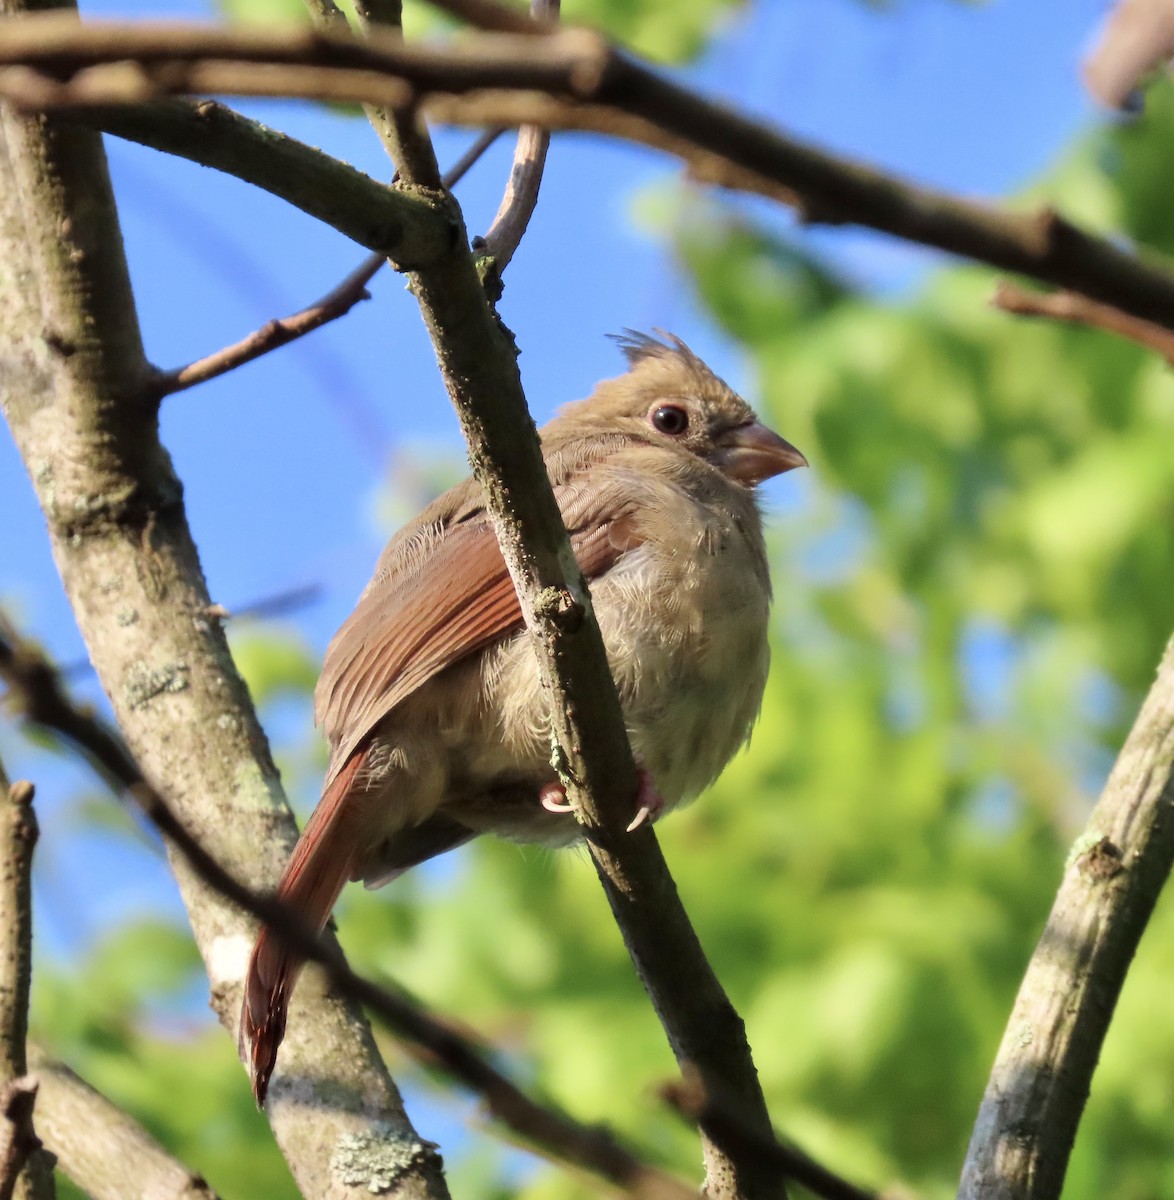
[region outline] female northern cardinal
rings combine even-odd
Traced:
[[[755,485],[806,462],[799,451],[758,422],[751,408],[680,341],[629,334],[619,340],[630,369],[563,411],[540,431],[546,466],[580,566],[587,578],[643,782],[634,824],[697,794],[715,778],[748,734],[762,699],[768,660],[767,623],[770,586]],[[512,839],[558,845],[574,842],[579,828],[562,799],[551,757],[547,710],[516,595],[483,505],[481,489],[471,478],[444,494],[390,541],[360,601],[329,647],[315,697],[316,715],[332,748],[323,794],[286,868],[277,896],[314,928],[323,927],[346,880],[362,879],[371,888],[487,830]],[[263,1102],[284,1030],[288,1002],[301,962],[265,928],[254,946],[246,980],[240,1038],[259,1104]]]

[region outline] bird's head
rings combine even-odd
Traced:
[[[615,339],[629,362],[629,370],[621,376],[601,382],[589,398],[564,407],[557,422],[562,426],[624,436],[689,451],[747,488],[808,462],[799,450],[760,422],[753,409],[678,338],[665,334],[657,338],[627,330]]]

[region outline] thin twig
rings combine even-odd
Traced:
[[[369,256],[343,280],[318,300],[296,313],[284,318],[272,319],[240,341],[182,367],[158,372],[146,384],[158,399],[182,391],[230,372],[323,326],[346,315],[359,301],[370,298],[366,286],[387,260],[384,254],[376,253]]]
[[[550,141],[550,132],[541,126],[524,125],[519,128],[510,176],[501,203],[489,230],[482,240],[484,252],[493,259],[496,272],[500,276],[508,265],[521,242],[536,207]],[[532,19],[539,22],[557,22],[560,12],[560,0],[531,0],[530,10]]]
[[[345,316],[359,302],[369,298],[367,284],[388,260],[385,254],[377,252],[368,256],[345,278],[317,301],[289,317],[272,319],[240,341],[183,367],[158,372],[148,379],[146,386],[159,399],[216,378],[303,337],[326,324]],[[453,187],[505,130],[495,129],[484,132],[460,157],[445,175],[445,187]]]
[[[1174,861],[1174,643],[1173,639],[1085,830],[1073,848],[1052,911],[1020,987],[978,1116],[963,1169],[959,1200],[1054,1200],[1059,1196],[1078,1125],[1107,1028],[1132,958]]]
[[[856,162],[829,155],[673,83],[581,28],[517,36],[485,34],[443,47],[405,45],[376,28],[363,43],[345,35],[264,27],[221,29],[177,24],[112,22],[82,25],[48,14],[7,22],[0,43],[0,94],[26,108],[42,109],[146,101],[167,93],[203,90],[401,104],[420,101],[440,118],[484,126],[536,123],[555,128],[595,130],[665,149],[704,171],[716,160],[734,164],[733,184],[741,187],[747,172],[801,195],[809,218],[863,225],[1081,293],[1139,317],[1174,329],[1174,275],[1164,267],[1083,232],[1051,211],[1017,215],[912,184]]]
[[[1154,323],[1136,318],[1112,306],[1104,304],[1072,291],[1046,293],[1029,291],[1006,281],[1000,281],[991,300],[992,306],[1014,314],[1035,317],[1046,317],[1069,323],[1092,327],[1118,335],[1160,355],[1174,366],[1174,332]]]
[[[67,738],[99,772],[113,790],[130,797],[146,818],[181,852],[203,881],[289,942],[302,957],[321,965],[340,992],[364,1004],[429,1064],[435,1066],[482,1098],[490,1114],[540,1153],[599,1175],[632,1195],[663,1200],[685,1200],[696,1195],[694,1188],[638,1158],[603,1127],[579,1123],[556,1107],[535,1102],[489,1062],[488,1051],[403,992],[381,987],[355,973],[346,963],[336,944],[317,935],[283,904],[244,885],[228,872],[180,822],[165,799],[145,780],[118,733],[95,715],[79,710],[64,693],[52,665],[34,646],[15,638],[8,623],[0,617],[0,674],[21,706],[24,719]]]

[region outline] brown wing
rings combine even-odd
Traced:
[[[317,718],[333,747],[327,784],[382,718],[438,672],[523,627],[518,600],[487,515],[476,503],[478,495],[464,485],[424,515],[441,512],[440,518],[394,540],[386,551],[374,579],[329,647],[315,697]],[[569,481],[555,490],[581,570],[589,580],[607,570],[619,555],[639,542],[629,510],[619,499],[619,488],[589,489],[577,481]]]

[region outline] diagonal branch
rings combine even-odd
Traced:
[[[1055,1200],[1060,1194],[1070,1152],[1109,1021],[1131,960],[1174,861],[1174,643],[1173,639],[1084,833],[1073,847],[1052,911],[1022,983],[978,1115],[963,1170],[959,1200]]]
[[[323,297],[289,317],[272,319],[236,343],[183,367],[155,373],[146,386],[155,397],[161,398],[215,378],[282,347],[347,314],[359,302],[370,297],[365,287],[387,261],[385,254],[378,252],[368,257]],[[445,187],[453,188],[500,135],[502,130],[490,130],[480,135],[445,174]]]
[[[182,367],[154,373],[147,387],[158,399],[211,380],[301,338],[328,323],[344,316],[360,301],[369,298],[366,286],[387,260],[382,253],[369,256],[343,280],[317,301],[289,317],[272,319],[240,341]]]
[[[160,439],[154,407],[141,398],[147,371],[104,154],[97,133],[53,120],[28,120],[0,106],[0,255],[8,280],[0,310],[0,354],[8,374],[1,399],[14,440],[23,455],[46,519],[54,556],[96,670],[137,758],[154,778],[167,779],[181,817],[234,870],[266,883],[274,882],[296,833],[264,739],[218,623],[205,615],[210,601],[185,515],[181,487]],[[303,1192],[345,1198],[368,1194],[364,1185],[349,1183],[331,1167],[333,1148],[361,1137],[400,1163],[395,1188],[437,1200],[446,1195],[438,1158],[412,1128],[360,1012],[336,996],[306,990],[304,1011],[314,1036],[292,1046],[302,1092],[270,1106],[269,1122]],[[172,863],[212,985],[213,1006],[234,1034],[253,921],[211,891],[177,855]],[[0,9],[10,12],[15,0],[0,0]]]
[[[365,1005],[402,1039],[423,1063],[439,1069],[483,1099],[490,1113],[517,1137],[549,1158],[591,1172],[632,1195],[656,1200],[686,1200],[696,1192],[674,1177],[641,1160],[602,1126],[581,1124],[555,1106],[534,1101],[491,1063],[488,1050],[403,992],[380,987],[350,970],[333,939],[321,938],[284,905],[242,884],[191,834],[165,798],[148,783],[118,733],[90,711],[81,710],[63,690],[56,670],[38,649],[16,637],[7,621],[0,617],[0,671],[27,722],[64,738],[78,750],[118,796],[127,796],[209,886],[280,933],[305,958],[321,965],[339,992]]]
[[[765,1137],[747,1122],[733,1099],[706,1086],[698,1072],[686,1063],[680,1079],[666,1083],[659,1090],[661,1098],[673,1109],[692,1122],[724,1128],[730,1138],[744,1140],[748,1152],[762,1159],[764,1170],[773,1170],[798,1183],[823,1200],[886,1200],[881,1194],[861,1188],[833,1172],[798,1149],[782,1142],[773,1135]]]
[[[96,107],[74,111],[70,118],[119,137],[211,167],[244,180],[284,200],[374,252],[381,252],[400,271],[428,260],[446,248],[453,233],[428,202],[410,192],[388,187],[349,165],[212,100],[166,99],[135,106]]]
[[[32,1047],[30,1053],[40,1086],[38,1094],[38,1119],[46,1142],[56,1155],[59,1167],[92,1200],[127,1200],[128,1196],[157,1200],[219,1200],[216,1194],[203,1178],[172,1157],[143,1126],[65,1066]]]

